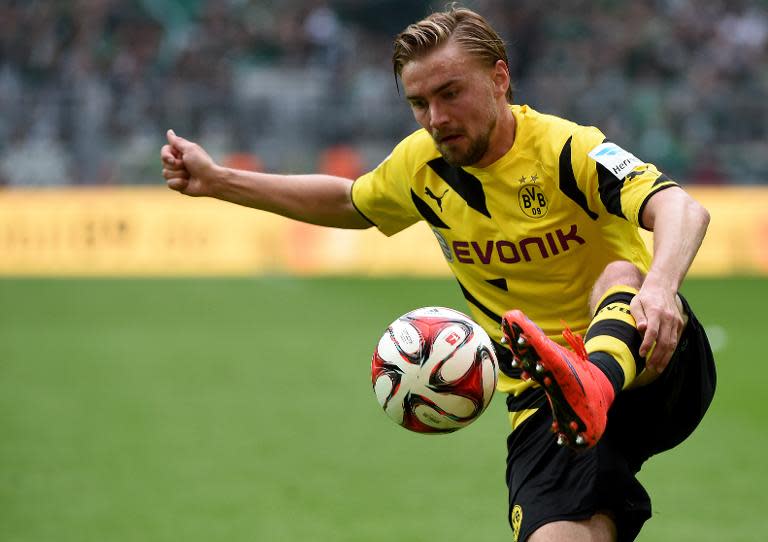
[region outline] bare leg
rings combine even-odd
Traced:
[[[629,286],[639,290],[642,285],[644,278],[644,274],[632,263],[625,261],[616,261],[607,265],[603,272],[594,284],[590,297],[590,309],[593,315],[598,304],[608,289],[614,286]]]
[[[539,528],[528,538],[528,542],[614,542],[618,539],[616,527],[610,516],[599,512],[587,520],[577,521],[558,521],[546,524]]]

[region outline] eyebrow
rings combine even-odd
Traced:
[[[447,88],[461,80],[458,78],[453,78],[434,89],[429,92],[431,94],[438,94]],[[420,99],[424,97],[417,95],[406,95],[406,99],[410,101]]]

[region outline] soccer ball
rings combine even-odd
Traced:
[[[481,327],[463,313],[448,308],[436,307],[424,307],[410,312],[395,320],[383,334],[373,354],[371,367],[373,388],[379,403],[392,420],[409,430],[421,433],[449,433],[466,426],[479,417],[492,399],[498,376],[498,363],[492,341]]]

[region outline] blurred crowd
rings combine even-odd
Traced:
[[[293,172],[321,169],[352,176],[378,164],[397,140],[416,128],[405,101],[398,95],[390,64],[392,35],[444,3],[412,0],[48,0],[3,0],[0,9],[0,185],[28,185],[161,183],[158,153],[166,128],[203,143],[217,159],[239,166]],[[517,102],[601,128],[611,139],[685,183],[768,183],[768,0],[607,0],[556,2],[549,0],[479,0],[462,2],[488,17],[508,43]]]

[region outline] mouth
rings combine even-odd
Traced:
[[[460,134],[449,134],[451,135],[441,136],[437,138],[438,143],[443,144],[451,144],[457,142],[464,137]]]

